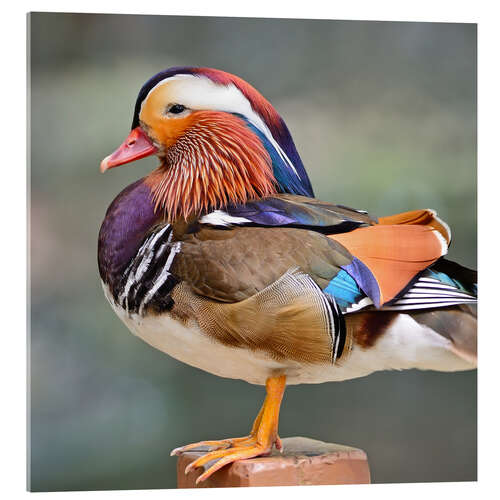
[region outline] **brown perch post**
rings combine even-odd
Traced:
[[[201,475],[205,469],[203,467],[192,471],[185,475],[184,470],[186,466],[205,452],[205,450],[184,452],[178,457],[177,468],[177,488],[208,488],[231,487],[266,486],[332,485],[339,484],[370,484],[370,472],[366,453],[362,450],[347,446],[329,443],[302,437],[292,437],[283,439],[283,454],[274,449],[271,456],[251,459],[236,462],[221,469],[199,485],[195,484],[197,477]],[[212,462],[205,465],[205,468],[211,467]]]

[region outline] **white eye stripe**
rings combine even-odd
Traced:
[[[278,153],[284,162],[292,169],[299,179],[301,179],[293,164],[272,135],[270,130],[258,113],[254,111],[249,101],[240,90],[234,84],[224,85],[218,84],[203,75],[179,74],[164,79],[156,84],[148,93],[141,104],[141,110],[153,92],[160,87],[174,82],[181,81],[183,85],[170,85],[169,89],[171,101],[183,105],[187,108],[197,110],[216,110],[239,114],[243,116],[265,136]]]

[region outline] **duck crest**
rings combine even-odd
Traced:
[[[274,176],[276,179],[278,192],[314,197],[314,193],[308,176],[290,133],[283,119],[269,101],[262,96],[255,88],[240,78],[226,72],[210,68],[186,67],[173,67],[157,73],[145,83],[138,94],[135,106],[132,124],[132,129],[140,125],[139,117],[143,103],[151,91],[165,80],[181,75],[190,75],[200,78],[206,78],[221,87],[236,88],[250,105],[252,111],[259,119],[266,130],[262,130],[246,116],[242,115],[235,110],[229,111],[244,120],[252,132],[258,137],[271,159]]]

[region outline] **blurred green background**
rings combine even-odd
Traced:
[[[453,229],[454,240],[449,257],[473,268],[476,264],[476,25],[464,24],[327,21],[35,13],[30,15],[31,187],[31,255],[30,487],[33,491],[95,489],[175,488],[175,458],[169,458],[170,449],[193,441],[247,434],[265,391],[241,381],[221,379],[175,361],[131,335],[113,313],[103,296],[96,266],[96,238],[106,207],[121,189],[156,166],[153,158],[102,175],[97,171],[100,160],[118,146],[129,132],[136,95],[144,81],[159,70],[174,65],[199,65],[219,68],[237,74],[252,83],[271,101],[286,120],[312,180],[317,197],[383,215],[419,208],[434,207]],[[339,383],[290,387],[285,394],[280,427],[281,437],[300,435],[364,448],[369,456],[374,483],[476,480],[476,372],[450,373],[407,371],[378,373],[365,378]]]

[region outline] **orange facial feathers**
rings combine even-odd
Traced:
[[[176,121],[176,140],[168,149],[161,166],[149,175],[146,180],[152,191],[156,210],[163,210],[170,220],[198,215],[209,208],[214,209],[230,203],[244,203],[249,200],[277,193],[269,154],[258,138],[240,118],[222,112],[198,111],[192,113],[183,120],[187,128],[181,130],[181,120]]]
[[[377,282],[380,292],[379,306],[391,300],[408,285],[411,280],[421,271],[425,269],[439,258],[447,253],[447,243],[438,230],[428,225],[377,225],[368,227],[359,228],[351,232],[332,235],[328,237],[341,243],[352,255],[356,257],[370,270]]]

